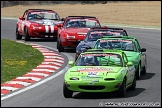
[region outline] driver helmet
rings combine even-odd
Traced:
[[[87,56],[86,59],[86,63],[93,64],[91,63],[95,63],[95,60],[94,56]]]
[[[110,49],[113,49],[111,42],[106,43],[108,42],[100,42],[100,46],[99,44],[100,48]]]

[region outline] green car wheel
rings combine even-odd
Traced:
[[[145,59],[145,65],[142,70],[141,74],[144,75],[146,74],[147,65],[147,61]]]
[[[130,88],[128,89],[132,90],[135,90],[136,86],[136,78],[134,78],[133,82]]]
[[[136,79],[140,79],[141,71],[140,69],[141,67],[139,63],[137,70],[136,71]]]
[[[118,91],[118,96],[120,97],[124,97],[126,93],[126,79],[124,79],[123,82]]]
[[[69,90],[66,86],[64,82],[63,87],[63,94],[65,98],[72,98],[73,92],[74,91]]]

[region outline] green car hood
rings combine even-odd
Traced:
[[[124,51],[128,59],[128,61],[132,61],[131,62],[136,58],[138,57],[139,53],[138,52],[128,51]]]
[[[75,75],[84,76],[88,74],[86,73],[92,74],[97,72],[97,75],[100,76],[106,75],[111,72],[112,73],[116,73],[120,72],[123,68],[124,67],[116,67],[102,66],[75,66],[73,67],[72,67],[69,69],[70,75]]]

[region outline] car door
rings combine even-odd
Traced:
[[[135,39],[135,42],[138,53],[139,51],[141,62],[141,69],[144,65],[145,67],[145,62],[146,56],[145,52],[141,52],[141,48],[139,43],[137,39]]]
[[[134,67],[135,66],[127,66],[126,64],[126,67],[127,71],[128,71],[126,76],[127,78],[127,83],[126,84],[128,85],[132,83],[134,74],[134,69],[133,71]],[[125,64],[129,62],[128,61],[127,57],[125,53],[123,53],[123,56]]]

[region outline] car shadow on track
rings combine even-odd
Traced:
[[[71,48],[67,49],[64,49],[64,52],[69,53],[76,53],[76,49],[74,48],[69,49]]]
[[[157,74],[153,73],[146,73],[145,75],[141,75],[140,79],[137,80],[145,80],[150,79]]]
[[[146,90],[143,88],[137,88],[133,91],[129,90],[128,89],[126,94],[125,97],[118,97],[116,93],[116,92],[102,93],[87,93],[79,92],[81,93],[76,92],[73,96],[74,99],[111,99],[116,98],[114,99],[126,98],[133,97],[138,95],[144,91]]]

